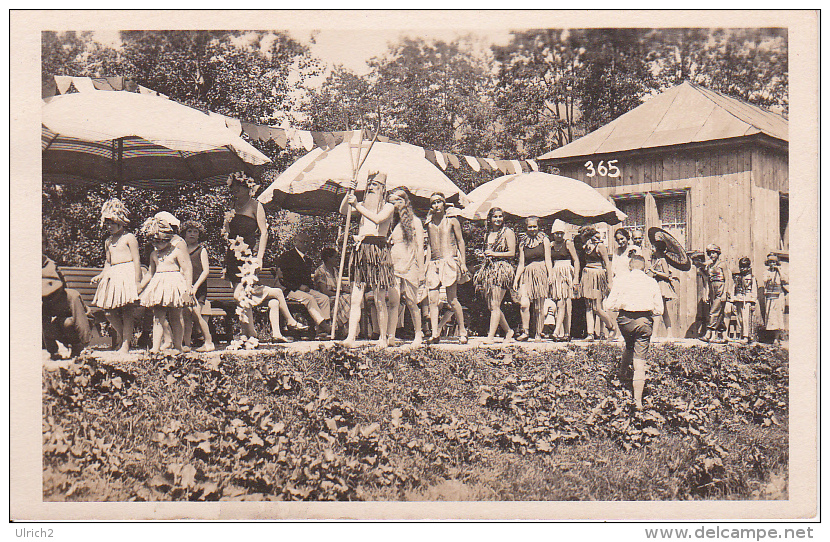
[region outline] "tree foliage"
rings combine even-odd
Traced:
[[[124,31],[119,47],[102,45],[91,32],[42,33],[42,75],[127,76],[180,102],[247,121],[268,124],[287,122],[295,128],[330,131],[375,127],[380,114],[382,135],[443,152],[501,159],[530,159],[563,145],[621,116],[655,93],[687,80],[757,105],[788,110],[787,30],[783,29],[544,29],[513,32],[509,43],[483,50],[469,36],[445,42],[405,37],[369,62],[370,72],[364,76],[336,66],[319,88],[305,88],[304,83],[322,72],[324,62],[285,33],[272,31]],[[102,265],[101,231],[96,222],[99,205],[114,192],[112,187],[67,187],[44,187],[43,222],[47,242],[60,264]],[[129,206],[141,220],[159,208],[181,217],[201,219],[210,233],[208,243],[212,264],[219,264],[224,247],[218,236],[222,214],[230,203],[224,191],[192,187],[168,192],[124,191]],[[338,217],[318,218],[298,217],[282,211],[268,214],[272,227],[266,263],[285,245],[298,227],[314,232],[315,248],[336,242]],[[272,142],[251,142],[274,161],[263,182],[285,170],[303,151],[281,148]],[[449,168],[444,172],[466,193],[499,173]]]

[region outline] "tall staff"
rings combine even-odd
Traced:
[[[350,149],[349,154],[353,171],[352,180],[348,191],[348,195],[352,194],[356,186],[358,173],[368,157],[374,144],[377,139],[380,128],[380,118],[379,116],[377,130],[375,130],[374,135],[368,147],[366,154],[361,157],[362,151],[365,146],[363,142],[364,136],[364,130],[360,129],[360,142],[356,145],[352,143],[349,144]],[[340,261],[334,307],[339,307],[339,302],[342,286],[342,281],[351,217],[351,209],[346,214],[346,219],[343,237],[343,244],[340,256]],[[332,318],[331,339],[334,341],[337,324],[336,318]],[[352,152],[354,148],[358,149],[357,160]]]

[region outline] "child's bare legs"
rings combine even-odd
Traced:
[[[459,335],[462,339],[462,343],[466,341],[467,333],[464,320],[463,309],[457,297],[457,282],[446,288],[447,294],[447,299],[456,316],[459,329]]]
[[[531,300],[522,290],[522,294],[520,298],[520,311],[522,327],[522,335],[530,335],[530,318]]]
[[[159,353],[161,349],[163,330],[162,323],[166,315],[166,311],[165,307],[155,306],[153,308],[153,334],[152,347],[150,351],[152,353]]]
[[[533,301],[533,305],[536,316],[536,325],[535,336],[538,340],[542,338],[542,333],[544,322],[544,298],[536,299]]]
[[[352,289],[351,301],[349,314],[348,333],[346,338],[342,343],[344,347],[352,348],[357,346],[356,339],[360,324],[361,314],[361,307],[364,296],[364,287],[356,282]]]
[[[556,312],[554,334],[557,337],[563,337],[567,335],[564,330],[564,324],[567,311],[567,303],[568,299],[558,299],[556,302]]]
[[[121,347],[123,340],[122,336],[123,326],[123,321],[121,313],[121,309],[114,309],[104,312],[107,320],[116,334],[112,349],[117,349]]]
[[[428,293],[429,305],[429,319],[431,327],[431,335],[433,339],[439,337],[441,328],[439,324],[440,289],[436,288],[437,289],[430,289]]]
[[[129,353],[131,342],[133,335],[133,322],[134,316],[131,307],[122,307],[121,311],[122,327],[121,336],[122,342],[118,351],[125,354]]]
[[[190,348],[192,340],[193,320],[195,314],[198,314],[198,304],[193,307],[189,307],[184,310],[182,314],[183,324],[183,336],[182,341],[183,347]]]
[[[415,335],[412,345],[414,347],[420,347],[423,341],[423,335],[421,314],[421,310],[417,303],[413,300],[405,297],[405,303],[409,310],[412,319]]]
[[[399,288],[393,286],[388,290],[387,319],[387,346],[395,346],[397,342],[396,335],[401,296]]]
[[[182,312],[182,308],[176,307],[169,307],[167,311],[168,315],[168,320],[171,328],[173,347],[177,350],[182,351],[183,349],[182,341],[183,333]]]
[[[184,312],[187,314],[191,314],[190,324],[192,329],[192,319],[194,317],[199,326],[204,338],[204,344],[196,350],[203,351],[211,351],[215,349],[209,327],[208,322],[201,316],[201,307],[197,301],[197,305]],[[190,337],[191,331],[186,331],[184,339],[189,347],[190,341]]]
[[[567,298],[565,306],[566,310],[565,317],[564,326],[564,337],[570,338],[571,334],[572,324],[572,311],[573,307],[571,298]]]
[[[488,303],[490,311],[490,318],[488,334],[483,342],[489,343],[493,341],[496,333],[500,324],[505,328],[505,334],[511,331],[501,310],[501,303],[505,293],[504,289],[494,286],[491,290],[491,294]]]
[[[601,307],[601,301],[596,299],[591,302],[594,306],[593,310],[602,322],[606,328],[616,335],[615,326],[608,315]]]
[[[162,349],[170,349],[173,345],[171,329],[169,321],[169,317],[165,316],[162,321],[163,334],[163,338],[161,346]]]

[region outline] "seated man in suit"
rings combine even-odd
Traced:
[[[71,356],[76,358],[89,343],[91,335],[91,331],[86,308],[79,292],[73,289],[67,289],[65,281],[54,262],[44,254],[42,258],[43,270],[42,275],[42,324],[43,344],[53,360],[60,359],[58,341],[71,349]]]
[[[327,340],[331,331],[330,319],[331,313],[329,296],[316,290],[312,289],[312,273],[314,269],[308,250],[310,246],[310,240],[308,234],[299,231],[293,239],[293,248],[280,255],[277,264],[282,273],[282,283],[286,288],[286,299],[297,301],[304,305],[316,326],[317,340]]]

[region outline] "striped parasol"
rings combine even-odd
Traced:
[[[42,147],[43,181],[54,183],[114,183],[142,188],[157,189],[198,182],[213,186],[223,184],[229,173],[243,170],[253,175],[257,166],[270,162],[268,158],[228,128],[222,119],[164,98],[127,92],[110,92],[98,91],[57,96],[44,100],[42,112]]]
[[[337,211],[355,173],[353,163],[351,143],[344,142],[329,150],[317,148],[299,159],[275,179],[271,183],[258,198],[261,203],[287,209],[298,213],[319,215]],[[462,204],[466,202],[465,194],[442,172],[424,157],[423,149],[405,144],[375,142],[362,167],[356,174],[358,198],[362,198],[368,176],[373,171],[387,173],[387,190],[399,187],[406,187],[412,196],[412,203],[415,208],[425,212],[429,207],[429,197],[435,192],[442,192],[449,203]],[[364,146],[368,147],[370,142],[362,142]]]

